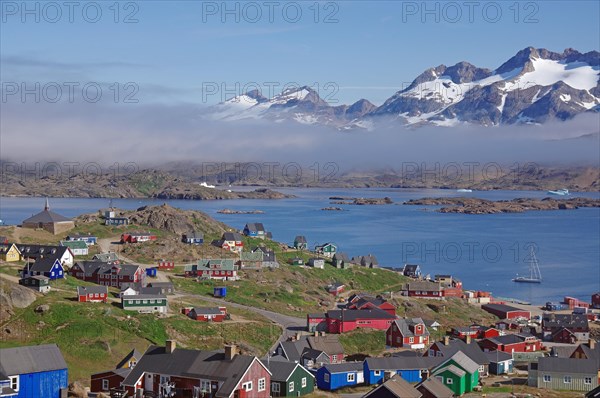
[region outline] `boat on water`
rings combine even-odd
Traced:
[[[568,189],[559,189],[557,190],[551,190],[547,192],[548,194],[562,196],[566,196],[570,195],[570,193]]]
[[[463,193],[468,193],[473,192],[472,189],[457,189],[456,192]]]
[[[520,276],[518,275],[511,281],[519,283],[542,283],[542,278],[539,266],[533,247],[531,247],[529,257],[529,272],[530,272],[529,276]]]

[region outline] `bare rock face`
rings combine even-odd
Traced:
[[[68,385],[68,397],[83,398],[87,398],[88,396],[86,389],[78,382],[73,382]]]
[[[37,297],[33,290],[16,284],[8,283],[2,281],[0,284],[0,320],[8,318],[14,314],[13,308],[25,308],[31,305],[37,298]]]
[[[42,314],[47,312],[50,310],[50,306],[45,304],[41,305],[40,305],[35,308],[35,312],[38,313],[42,313]]]

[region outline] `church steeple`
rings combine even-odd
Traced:
[[[48,198],[46,197],[45,201],[45,205],[44,210],[47,211],[50,209]]]

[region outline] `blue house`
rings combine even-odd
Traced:
[[[86,243],[88,245],[95,245],[97,242],[97,238],[96,236],[81,234],[75,234],[71,235],[68,235],[66,238],[67,241],[82,241]]]
[[[68,384],[68,374],[67,365],[58,347],[54,344],[30,346],[0,349],[0,395],[9,397],[22,398],[60,398],[62,389],[66,391]]]
[[[348,362],[346,363],[326,365],[317,370],[316,379],[318,388],[322,390],[336,390],[341,388],[355,386],[364,383],[363,366],[363,362]]]
[[[438,357],[421,357],[413,354],[393,357],[379,358],[367,358],[364,362],[363,370],[366,384],[378,384],[382,382],[386,375],[391,375],[395,374],[399,375],[406,381],[410,383],[418,383],[428,378],[431,370],[442,362],[443,359]]]
[[[182,235],[182,242],[189,244],[198,245],[202,244],[204,241],[204,234],[201,232],[196,231],[192,231],[190,232]]]
[[[40,275],[45,276],[52,280],[64,278],[64,270],[58,258],[51,256],[46,257],[41,257],[36,260],[33,265],[26,265],[22,273],[24,279],[30,276],[36,276]]]
[[[245,225],[243,232],[244,235],[250,237],[264,238],[266,233],[264,226],[262,223],[249,223]]]
[[[511,354],[506,352],[500,351],[490,351],[485,353],[486,357],[490,360],[489,369],[489,373],[496,375],[508,374],[513,372],[513,359]]]

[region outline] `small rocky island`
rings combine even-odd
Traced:
[[[345,210],[339,207],[326,207],[321,209],[323,211],[343,211]]]
[[[378,198],[365,198],[343,197],[338,197],[334,196],[329,198],[330,204],[337,205],[379,205],[394,204],[390,197]]]
[[[435,211],[444,213],[481,214],[514,213],[519,213],[527,211],[546,210],[559,210],[576,209],[582,207],[600,207],[600,199],[580,198],[560,199],[546,198],[542,199],[524,198],[518,198],[510,200],[504,200],[494,201],[477,198],[451,197],[447,198],[431,198],[413,199],[402,203],[406,205],[437,206],[450,206],[448,207],[441,207]]]
[[[265,212],[261,210],[237,210],[229,209],[225,208],[227,209],[218,210],[217,213],[222,214],[264,214]]]

